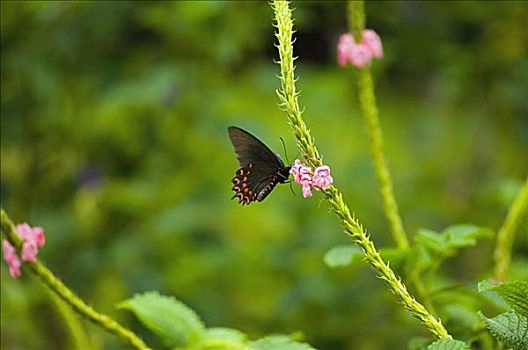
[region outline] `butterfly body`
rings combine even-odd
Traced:
[[[277,184],[288,182],[290,167],[285,165],[280,157],[254,136],[248,132],[237,127],[232,126],[228,128],[228,134],[237,154],[240,166],[232,180],[233,186],[232,188],[235,194],[232,198],[238,198],[241,205],[246,205],[256,201],[263,201],[271,192]]]

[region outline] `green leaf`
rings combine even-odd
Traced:
[[[465,343],[461,341],[452,339],[442,339],[437,341],[436,341],[428,346],[426,350],[470,350],[469,346]]]
[[[524,350],[528,349],[528,318],[518,314],[514,311],[508,311],[510,312],[503,313],[493,318],[488,318],[479,311],[479,316],[483,319],[493,336],[503,342],[507,347],[511,347],[515,350]]]
[[[246,349],[247,343],[247,335],[235,329],[225,328],[210,328],[206,330],[206,335],[202,340],[197,346],[192,348],[200,349],[217,350],[242,350]]]
[[[298,342],[294,340],[287,336],[281,335],[272,335],[274,336],[269,336],[250,343],[250,344],[246,350],[313,350],[315,349],[308,344]]]
[[[453,225],[446,228],[442,233],[442,234],[446,236],[446,239],[450,248],[457,248],[468,247],[476,245],[478,238],[489,238],[493,237],[493,231],[488,228],[471,225]]]
[[[455,254],[457,249],[468,247],[476,245],[477,239],[483,237],[489,237],[493,236],[493,231],[487,228],[471,225],[453,225],[446,228],[440,233],[427,229],[419,229],[416,236],[416,242],[422,245],[432,251],[445,257],[451,256]]]
[[[434,252],[440,253],[444,250],[443,245],[444,247],[444,240],[440,233],[429,229],[424,228],[420,228],[417,232],[415,239],[416,243],[420,244],[425,247]]]
[[[324,259],[325,264],[331,268],[345,267],[352,264],[363,262],[363,251],[355,245],[351,244],[341,245],[333,247],[325,254]],[[381,254],[385,261],[390,261],[392,266],[400,266],[407,259],[408,250],[388,247],[380,250]]]
[[[515,282],[504,283],[494,287],[490,289],[496,292],[506,301],[509,306],[519,314],[524,316],[528,316],[528,281],[513,281]]]
[[[332,248],[326,253],[324,257],[324,261],[327,266],[331,268],[344,267],[349,265],[353,262],[362,260],[362,255],[361,249],[354,245],[341,245]]]
[[[194,311],[181,302],[172,297],[163,296],[156,292],[147,292],[143,294],[137,294],[130,298],[118,304],[118,308],[127,309],[133,312],[143,324],[160,338],[164,345],[168,347],[185,346],[189,344],[193,344],[201,340],[205,333],[205,328],[202,322]]]
[[[247,342],[247,335],[239,330],[229,328],[217,327],[212,328],[208,328],[206,332],[207,332],[206,336],[208,339],[212,339],[225,340],[233,342],[243,343]]]

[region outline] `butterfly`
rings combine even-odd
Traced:
[[[286,166],[280,157],[276,154],[268,147],[264,143],[248,132],[238,127],[230,126],[228,130],[229,137],[233,145],[239,161],[240,167],[237,171],[235,176],[232,180],[233,185],[232,189],[235,193],[231,199],[238,198],[240,204],[247,205],[255,201],[261,202],[267,197],[278,183],[286,183],[289,176],[290,166]]]

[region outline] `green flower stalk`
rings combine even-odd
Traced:
[[[296,89],[295,82],[293,48],[293,21],[288,1],[274,0],[272,4],[275,18],[276,36],[278,40],[279,62],[281,71],[279,77],[282,86],[277,92],[280,102],[279,106],[287,112],[288,121],[292,128],[298,144],[307,163],[313,167],[322,166],[322,158],[315,145],[314,140],[302,117],[303,111],[299,105],[299,94]],[[437,338],[451,338],[441,322],[432,316],[423,305],[416,301],[408,291],[406,287],[382,258],[360,222],[352,215],[339,190],[332,184],[327,190],[323,190],[325,197],[332,207],[342,224],[345,232],[363,251],[366,260],[376,272],[379,278],[385,281],[390,289],[407,310],[416,318]]]
[[[89,306],[72,291],[41,263],[37,260],[36,262],[25,262],[24,265],[28,271],[40,279],[45,286],[55,293],[71,307],[82,316],[93,322],[97,325],[116,335],[136,349],[150,349],[136,334],[122,326],[110,316],[99,313]],[[0,226],[2,234],[6,237],[19,252],[22,245],[22,239],[17,233],[12,222],[3,209],[0,209]]]
[[[495,278],[500,281],[503,281],[506,277],[509,270],[511,259],[511,253],[515,237],[515,232],[528,205],[528,178],[527,178],[508,211],[507,215],[501,227],[498,231],[496,245],[494,253],[495,265]]]
[[[90,342],[85,333],[82,326],[79,318],[73,311],[66,302],[65,302],[49,289],[46,287],[44,289],[55,306],[57,310],[57,312],[62,318],[69,332],[71,340],[71,348],[76,349],[86,349],[95,348]]]
[[[378,111],[374,91],[374,86],[370,68],[368,65],[357,71],[357,77],[359,98],[362,114],[367,125],[371,155],[379,184],[384,210],[390,224],[392,236],[399,248],[407,249],[409,244],[398,209],[394,194],[392,180],[383,151],[383,140],[382,133],[378,117]],[[363,1],[349,1],[348,6],[348,14],[349,28],[350,32],[360,36],[365,27],[365,14]]]

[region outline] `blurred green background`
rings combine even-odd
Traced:
[[[270,6],[263,2],[1,2],[1,203],[14,220],[44,227],[48,242],[39,256],[60,278],[96,309],[116,317],[155,345],[155,341],[128,312],[116,310],[114,305],[138,292],[154,290],[173,295],[197,311],[207,325],[238,328],[255,338],[272,333],[303,332],[307,341],[319,349],[404,349],[410,337],[429,334],[396,303],[394,298],[366,265],[331,271],[321,260],[328,248],[348,242],[320,193],[308,200],[292,195],[286,184],[277,188],[264,202],[241,208],[231,197],[230,181],[238,165],[225,128],[233,124],[251,131],[282,155],[281,135],[292,158],[298,152],[284,114],[277,106],[278,69]],[[389,2],[367,2],[367,24],[382,36],[386,57],[373,65],[386,151],[405,228],[411,234],[422,226],[437,230],[454,223],[471,223],[498,229],[514,195],[528,172],[528,40],[527,36],[528,4],[521,2]],[[336,66],[335,43],[346,29],[345,2],[295,2],[297,71],[306,121],[349,204],[380,247],[392,244],[370,159],[366,129],[359,111],[352,71]],[[14,281],[2,261],[1,344],[4,349],[69,348],[67,328],[41,285],[27,274]],[[475,282],[490,275],[493,240],[488,240],[450,260],[444,270],[447,284]],[[85,322],[91,340],[103,348],[127,348],[113,336]],[[518,263],[528,248],[525,219],[515,246]],[[449,315],[438,311],[449,327]]]

